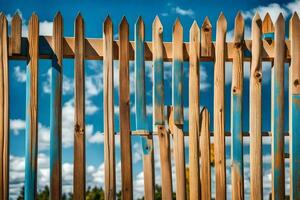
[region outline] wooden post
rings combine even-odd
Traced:
[[[103,60],[104,66],[103,64],[104,74],[104,95],[103,93],[104,98],[103,102],[104,112],[104,149],[105,171],[105,199],[115,199],[116,190],[115,185],[115,149],[114,144],[115,146],[114,123],[114,99],[113,68],[113,27],[112,22],[109,16],[105,19],[103,27],[104,32],[103,35],[104,41],[103,45],[104,55]]]
[[[232,163],[231,167],[232,171],[232,199],[236,200],[240,200],[244,199],[244,181],[243,158],[243,135],[242,112],[243,83],[243,66],[243,53],[244,31],[244,21],[243,17],[240,12],[239,12],[235,19],[234,40],[234,48],[235,50],[233,56],[232,84],[231,103],[231,130],[232,136],[231,153]]]
[[[85,199],[85,176],[86,178],[85,171],[85,86],[84,57],[85,48],[84,41],[84,22],[80,13],[76,18],[75,25],[75,67],[74,72],[75,80],[74,78],[75,87],[74,106],[75,110],[74,133],[74,175],[73,173],[74,181],[74,186],[73,191],[74,195],[74,199],[78,200]]]
[[[61,14],[57,13],[54,19],[53,28],[53,48],[54,54],[52,59],[51,76],[51,83],[50,122],[50,199],[55,200],[61,199],[61,190],[62,192],[61,183],[61,144],[62,122],[62,101],[61,103],[62,95],[62,75],[63,47],[63,20]]]
[[[199,142],[201,155],[200,158],[201,164],[200,168],[201,186],[201,199],[206,200],[210,200],[211,198],[211,179],[210,150],[210,132],[209,128],[210,124],[210,118],[209,113],[206,107],[204,107],[201,112],[200,115],[201,115],[200,122],[201,120],[200,127],[200,140]]]
[[[173,108],[172,115],[173,123],[172,121],[173,127],[171,130],[173,134],[174,148],[174,154],[176,177],[176,198],[180,200],[186,199],[186,194],[185,157],[183,125],[184,121],[183,110],[183,28],[178,18],[173,26],[173,50],[172,52],[173,56],[172,79],[172,100]]]
[[[289,86],[290,84],[289,91],[289,113],[290,125],[289,129],[290,133],[290,190],[290,199],[300,200],[300,156],[299,152],[300,140],[300,122],[299,124],[300,116],[300,59],[299,55],[300,49],[300,31],[299,33],[300,25],[299,15],[295,12],[292,17],[290,21],[290,28],[289,35],[291,43],[291,63],[289,81],[290,81]]]
[[[200,179],[199,172],[200,174],[199,167],[199,148],[198,143],[200,131],[199,98],[200,89],[199,86],[199,67],[200,45],[200,30],[195,20],[190,29],[190,50],[189,73],[189,173],[190,199],[200,199]]]
[[[120,118],[120,129],[121,151],[121,162],[122,184],[122,199],[128,200],[133,199],[132,169],[131,141],[130,126],[130,83],[129,78],[130,80],[129,73],[129,42],[128,38],[129,34],[129,28],[128,23],[125,17],[123,17],[121,22],[119,26],[119,57],[120,55],[119,62],[119,82],[120,87],[119,96]]]
[[[274,65],[272,68],[272,118],[271,122],[272,136],[272,199],[276,200],[285,199],[285,191],[284,158],[284,68],[285,46],[285,22],[284,18],[282,14],[280,14],[275,24],[275,44]]]
[[[216,193],[216,199],[226,199],[226,170],[225,147],[224,120],[225,115],[224,106],[224,96],[225,74],[225,46],[226,36],[227,22],[225,17],[222,12],[218,18],[217,25],[216,39],[215,56],[214,81],[214,134],[215,132],[214,139],[215,157]]]
[[[250,112],[250,196],[252,200],[261,199],[263,198],[262,177],[262,149],[261,126],[261,92],[262,70],[261,56],[262,44],[261,38],[262,34],[262,22],[258,13],[256,13],[252,21],[252,57],[250,73],[250,92],[249,96]]]
[[[0,16],[0,199],[7,200],[9,199],[9,76],[8,55],[8,29],[7,20],[4,14],[1,13]]]
[[[11,24],[11,46],[12,54],[17,54],[21,53],[21,46],[22,28],[22,20],[18,12],[17,11],[13,18]]]
[[[144,23],[141,17],[139,17],[135,25],[135,48],[136,46],[135,53],[135,103],[136,113],[135,117],[136,121],[136,130],[145,132],[148,132],[148,128],[146,108],[146,103],[145,80],[145,73],[144,50]],[[146,200],[154,200],[154,159],[153,140],[152,136],[141,136],[141,140],[143,151],[144,184],[145,196]]]
[[[172,199],[172,176],[171,169],[170,146],[170,140],[168,132],[165,128],[164,121],[164,81],[163,58],[163,27],[157,15],[154,21],[152,27],[153,49],[154,49],[153,56],[153,94],[154,116],[154,125],[157,130],[158,134],[160,151],[161,171],[162,191],[162,199]]]
[[[28,34],[29,46],[29,62],[27,68],[26,74],[27,78],[26,85],[26,125],[25,164],[25,199],[36,199],[37,179],[37,164],[38,142],[38,67],[39,45],[39,39],[38,41],[39,33],[39,22],[37,14],[33,14],[29,21],[29,30]]]

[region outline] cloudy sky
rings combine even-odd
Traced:
[[[109,13],[113,21],[115,40],[118,36],[118,25],[123,15],[127,17],[130,27],[130,39],[133,40],[134,24],[138,16],[142,16],[145,22],[146,34],[146,40],[151,40],[151,28],[154,17],[158,15],[162,22],[164,29],[164,41],[171,41],[172,26],[176,18],[179,17],[184,27],[184,40],[188,42],[189,34],[188,30],[195,19],[200,27],[207,15],[213,24],[213,38],[215,38],[215,31],[216,21],[221,11],[225,14],[228,23],[227,32],[227,41],[231,40],[233,36],[234,17],[240,9],[245,19],[245,37],[249,39],[251,30],[250,23],[254,14],[257,10],[262,18],[269,12],[274,22],[281,11],[285,17],[287,22],[294,11],[300,11],[300,1],[271,1],[267,0],[239,1],[173,1],[153,0],[148,2],[142,1],[99,1],[98,3],[73,1],[68,0],[63,2],[47,1],[40,2],[32,1],[11,1],[1,0],[1,11],[4,12],[10,23],[14,13],[19,12],[23,21],[22,29],[24,37],[28,34],[28,22],[32,12],[36,12],[40,19],[40,35],[51,35],[53,17],[57,11],[61,11],[64,19],[64,36],[74,36],[74,20],[79,11],[83,14],[85,22],[86,37],[102,37],[102,22]],[[102,61],[85,61],[86,77],[85,81],[86,91],[86,168],[87,186],[103,186],[104,176],[103,127],[103,74]],[[10,197],[15,198],[24,182],[25,128],[25,105],[26,61],[10,61],[11,98],[10,110],[11,114],[10,149]],[[63,163],[62,167],[63,183],[63,192],[72,191],[73,164],[73,129],[74,107],[74,61],[66,58],[63,63],[63,101],[62,110],[63,122],[62,133]],[[50,74],[51,60],[39,60],[39,129],[38,185],[39,189],[49,184],[49,138],[50,95]],[[207,106],[212,117],[213,87],[213,63],[200,63],[200,105]],[[133,137],[132,143],[134,186],[135,198],[143,196],[143,180],[141,147],[139,137]],[[271,106],[270,63],[264,62],[263,67],[263,115],[263,131],[270,131],[270,122]],[[271,155],[270,138],[264,138],[263,158],[264,164],[264,193],[265,199],[271,191]],[[225,129],[230,131],[230,98],[231,76],[231,64],[226,62],[225,113]],[[244,108],[244,130],[247,131],[249,126],[249,119],[248,115],[249,107],[249,63],[245,63]],[[150,125],[152,121],[152,102],[151,91],[152,79],[151,62],[146,62],[147,113]],[[165,63],[165,105],[171,105],[171,63]],[[114,61],[115,74],[114,78],[115,94],[115,130],[119,131],[118,86],[118,61]],[[134,86],[134,81],[133,77],[134,67],[131,61],[130,66],[131,77],[130,81],[131,105],[131,129],[135,131]],[[244,157],[245,163],[245,188],[246,196],[249,195],[249,139],[245,139]],[[185,129],[187,129],[188,107],[188,63],[184,63],[184,81]],[[226,138],[227,176],[227,188],[228,196],[231,197],[230,174],[230,139]],[[120,190],[120,151],[119,136],[116,136],[116,156],[117,190]],[[160,170],[159,161],[158,142],[155,138],[155,163],[156,183],[160,183]],[[285,108],[287,108],[288,98],[286,89],[285,96]],[[188,148],[186,148],[186,162],[188,166]],[[287,111],[285,125],[287,131],[288,117]],[[289,78],[285,76],[285,89]],[[290,172],[286,161],[286,173]],[[173,183],[175,180],[173,162]],[[288,142],[286,142],[286,153],[288,150]],[[212,178],[214,192],[214,174]],[[286,182],[290,181],[287,175]],[[187,137],[185,143],[189,143]],[[287,185],[287,193],[290,187]],[[286,66],[286,76],[288,67]]]

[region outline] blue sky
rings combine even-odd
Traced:
[[[216,21],[221,11],[225,14],[228,23],[227,32],[227,40],[231,41],[233,34],[234,19],[238,10],[242,11],[246,23],[245,32],[246,38],[250,38],[251,29],[250,25],[252,17],[257,10],[263,18],[268,10],[274,22],[281,11],[288,20],[294,10],[300,12],[300,1],[263,1],[259,0],[247,1],[161,1],[100,1],[96,3],[92,2],[68,1],[61,2],[49,1],[38,2],[34,1],[7,1],[1,0],[1,11],[5,13],[9,22],[16,11],[21,14],[23,21],[23,35],[27,37],[28,27],[28,21],[33,11],[38,14],[40,22],[40,35],[51,35],[53,17],[57,11],[61,11],[64,21],[64,36],[74,36],[74,20],[79,11],[83,14],[85,25],[85,37],[102,37],[102,24],[105,18],[109,14],[113,20],[115,39],[117,39],[118,26],[123,15],[127,17],[130,28],[130,39],[133,40],[134,24],[138,16],[142,16],[145,22],[146,34],[146,40],[151,40],[151,32],[152,22],[155,16],[159,16],[164,28],[163,37],[165,41],[171,41],[172,26],[176,18],[179,17],[184,27],[184,41],[188,41],[189,35],[189,28],[195,19],[200,27],[206,15],[210,18],[213,28],[213,38],[215,38],[215,29]],[[86,71],[86,125],[87,185],[103,186],[104,171],[103,158],[103,94],[102,61],[85,61]],[[25,111],[26,61],[10,61],[11,99],[10,109],[11,127],[10,134],[11,138],[10,195],[15,198],[24,182],[25,128]],[[70,59],[64,59],[63,66],[63,107],[62,111],[63,119],[63,171],[63,192],[72,191],[73,159],[73,140],[74,92],[73,88],[74,82],[74,61]],[[51,60],[39,60],[39,137],[38,184],[39,188],[49,184],[49,143],[50,89],[50,75]],[[212,106],[213,98],[213,62],[200,63],[200,104],[207,107],[212,116],[213,110]],[[143,195],[143,181],[141,148],[138,137],[133,137],[132,143],[134,186],[134,192],[135,198]],[[270,131],[271,100],[270,98],[271,90],[270,80],[271,64],[266,62],[263,65],[263,116],[263,131]],[[264,138],[264,192],[265,198],[271,190],[270,180],[271,180],[270,138]],[[230,98],[231,76],[231,64],[226,62],[225,113],[225,129],[230,131]],[[245,63],[244,108],[244,130],[248,131],[249,91],[249,63]],[[150,124],[152,120],[152,102],[151,91],[152,81],[151,62],[146,62],[147,111]],[[171,105],[171,63],[165,63],[165,105]],[[245,138],[244,158],[245,162],[245,193],[249,195],[249,139]],[[187,127],[188,109],[188,63],[184,63],[184,82],[185,130]],[[115,73],[114,81],[115,87],[115,117],[116,131],[119,131],[118,108],[118,61],[114,61]],[[134,111],[134,94],[133,61],[130,65],[131,77],[130,81],[131,95],[131,129],[135,130]],[[228,195],[231,196],[230,177],[230,138],[226,138],[226,144]],[[116,156],[117,188],[120,189],[120,151],[119,136],[116,136]],[[158,143],[155,138],[155,164],[156,182],[160,184],[159,158]],[[285,96],[285,108],[288,109],[288,98],[286,89]],[[285,76],[285,84],[287,89],[288,78],[286,65]],[[288,115],[286,111],[285,127],[287,131]],[[188,166],[188,148],[186,148],[186,162]],[[212,187],[214,192],[214,172],[212,177],[213,183]],[[186,147],[189,139],[186,137]],[[285,182],[289,181],[288,175]],[[286,141],[286,153],[288,145]],[[286,169],[288,174],[288,164]]]

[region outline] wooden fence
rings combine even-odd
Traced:
[[[300,23],[297,13],[291,17],[289,27],[289,39],[285,39],[285,20],[281,13],[273,26],[269,14],[262,21],[258,13],[252,18],[252,40],[244,40],[244,18],[239,12],[235,18],[234,37],[232,42],[226,42],[227,23],[224,14],[219,15],[216,27],[216,41],[212,42],[212,25],[207,17],[200,29],[195,21],[190,29],[190,42],[183,42],[183,29],[178,19],[173,26],[173,42],[163,42],[163,26],[157,16],[152,25],[152,42],[145,42],[145,24],[139,17],[135,25],[135,41],[129,41],[129,26],[124,16],[119,26],[119,40],[114,42],[112,21],[108,16],[103,23],[103,38],[85,38],[83,17],[78,15],[75,21],[75,37],[63,37],[63,20],[60,12],[55,16],[53,26],[53,36],[39,36],[39,19],[35,13],[30,17],[28,38],[22,37],[22,21],[18,13],[12,18],[11,35],[8,35],[8,22],[3,12],[0,16],[0,184],[0,199],[9,199],[9,71],[8,59],[28,60],[26,90],[26,144],[25,199],[35,199],[37,187],[38,89],[38,62],[39,58],[52,60],[50,135],[50,199],[60,199],[62,191],[61,160],[62,112],[62,82],[63,58],[74,58],[75,84],[74,169],[74,199],[81,200],[85,198],[85,92],[84,60],[103,60],[104,80],[104,97],[103,101],[104,119],[105,199],[114,199],[116,195],[114,109],[113,60],[119,60],[119,69],[120,93],[119,97],[120,117],[122,199],[133,199],[131,148],[131,135],[140,135],[142,139],[145,194],[145,199],[154,199],[154,163],[153,140],[155,134],[159,139],[161,169],[162,199],[172,199],[172,183],[170,149],[170,137],[173,137],[176,178],[176,199],[187,199],[184,145],[184,136],[189,135],[189,199],[211,199],[211,175],[210,152],[214,150],[215,160],[216,199],[226,199],[226,179],[225,136],[231,136],[232,199],[244,199],[243,137],[250,137],[250,199],[263,199],[262,162],[262,136],[272,136],[272,199],[283,199],[285,194],[285,169],[284,136],[289,135],[290,152],[288,157],[290,162],[290,199],[300,199]],[[199,96],[199,62],[214,61],[214,95],[213,134],[209,129],[209,113],[205,107],[200,113]],[[272,61],[272,117],[271,132],[262,132],[261,104],[262,96],[262,61]],[[244,61],[251,61],[250,78],[250,133],[243,132],[242,117]],[[224,132],[224,110],[225,60],[233,63],[231,98],[231,132]],[[150,131],[146,115],[145,60],[153,60],[153,115],[154,131]],[[189,96],[189,121],[188,134],[183,131],[183,61],[189,61]],[[129,60],[135,60],[135,83],[136,131],[131,131],[130,122]],[[168,106],[168,113],[164,113],[164,61],[172,61],[172,106]],[[286,62],[290,63],[289,77],[289,111],[284,111],[284,66]],[[284,112],[289,112],[289,134],[284,132]],[[213,137],[214,149],[210,149],[211,137]],[[164,115],[168,116],[168,124],[165,124]]]

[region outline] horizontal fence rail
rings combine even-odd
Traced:
[[[115,135],[120,133],[121,153],[121,193],[123,199],[134,199],[131,136],[140,136],[143,156],[144,186],[144,199],[155,199],[154,137],[158,137],[161,172],[162,199],[172,199],[174,190],[178,199],[213,199],[211,168],[215,168],[215,199],[226,199],[228,190],[226,183],[230,178],[232,187],[232,199],[245,199],[243,147],[245,137],[250,137],[250,199],[262,199],[264,187],[262,177],[262,137],[272,137],[272,185],[272,199],[284,199],[286,195],[285,177],[290,176],[290,191],[289,195],[291,199],[300,199],[300,125],[300,21],[297,13],[292,15],[289,25],[289,39],[285,38],[285,19],[281,13],[274,24],[268,13],[262,21],[258,13],[253,17],[251,27],[251,40],[244,40],[245,23],[242,14],[238,13],[235,19],[233,41],[226,41],[227,23],[225,16],[221,13],[216,23],[216,41],[212,41],[212,25],[207,16],[200,28],[195,20],[189,31],[189,42],[183,42],[183,28],[179,19],[175,21],[172,33],[172,42],[163,42],[163,26],[157,15],[152,23],[152,41],[145,41],[145,25],[141,16],[137,19],[134,29],[134,41],[129,41],[129,24],[124,16],[118,28],[119,39],[114,41],[113,22],[108,15],[103,24],[103,38],[85,38],[84,18],[80,14],[76,17],[74,37],[64,37],[63,17],[59,12],[54,18],[52,36],[39,36],[39,17],[34,13],[29,20],[28,37],[22,37],[22,20],[17,12],[11,23],[11,34],[8,33],[8,21],[2,12],[0,18],[0,199],[9,199],[9,87],[9,60],[26,60],[28,64],[26,70],[26,134],[25,179],[25,199],[37,199],[38,116],[38,59],[48,59],[52,60],[51,73],[50,131],[50,199],[62,199],[62,103],[63,58],[74,58],[74,122],[74,154],[73,199],[85,199],[86,180],[85,125],[85,60],[103,60],[103,81],[104,149],[105,199],[116,199]],[[205,107],[200,110],[200,63],[214,61],[214,91],[213,114]],[[263,96],[262,91],[262,61],[272,62],[271,74],[271,131],[262,131],[262,100]],[[227,61],[232,62],[231,109],[231,117],[230,131],[225,131],[225,65]],[[152,89],[153,105],[153,124],[149,124],[147,118],[146,105],[145,61],[152,61],[153,81]],[[249,96],[249,132],[243,131],[243,125],[244,61],[250,61]],[[116,134],[114,120],[114,60],[119,60],[119,87],[120,132]],[[172,105],[165,105],[164,66],[165,61],[172,62]],[[130,126],[130,81],[129,60],[134,60],[135,129]],[[284,109],[284,64],[289,63],[289,110]],[[226,136],[231,138],[231,178],[226,175]],[[189,91],[188,118],[189,124],[187,132],[183,130],[184,121],[184,89]],[[189,62],[189,88],[183,86],[183,61]],[[189,165],[185,161],[185,138],[189,138],[188,149]],[[289,112],[289,130],[284,132],[285,112]],[[174,157],[176,184],[172,185],[172,157]],[[284,152],[284,137],[289,136],[289,153]],[[285,159],[289,159],[290,174],[285,174]],[[210,122],[213,126],[213,131],[210,130]],[[211,114],[214,122],[209,121]]]

